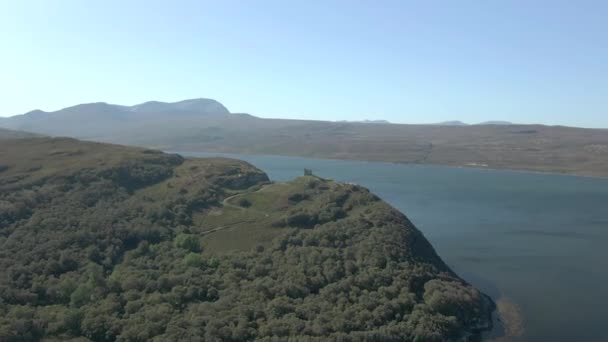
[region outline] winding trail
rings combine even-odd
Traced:
[[[236,209],[241,210],[249,211],[264,215],[265,217],[269,217],[269,214],[265,212],[246,207],[239,206],[228,202],[234,198],[247,194],[249,194],[259,192],[273,184],[265,184],[258,189],[254,191],[248,192],[239,193],[228,197],[223,200],[222,202],[222,206]]]
[[[273,184],[265,184],[258,189],[254,191],[248,191],[236,194],[230,196],[225,198],[221,203],[223,207],[253,212],[259,214],[264,215],[264,217],[269,217],[268,213],[253,209],[240,206],[230,203],[230,200],[240,196],[260,191]],[[206,235],[229,228],[236,225],[244,223],[252,223],[257,220],[242,220],[214,228],[201,232],[201,235]]]

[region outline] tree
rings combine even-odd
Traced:
[[[200,238],[196,235],[192,234],[181,233],[175,237],[174,242],[176,247],[182,248],[191,252],[200,252],[201,250]]]

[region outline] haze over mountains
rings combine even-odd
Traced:
[[[433,125],[446,126],[468,126],[470,125],[464,122],[455,120],[456,121],[446,121],[433,124]],[[481,123],[473,124],[474,125],[514,125],[514,123],[506,121],[486,121]]]
[[[608,176],[608,130],[554,126],[513,124],[501,121],[493,121],[472,125],[457,122],[423,125],[359,122],[339,122],[258,118],[248,114],[232,114],[220,102],[202,98],[171,103],[153,101],[133,106],[124,106],[101,103],[83,104],[53,112],[34,111],[21,115],[0,119],[0,127],[54,136],[67,136],[89,140],[150,147],[176,151],[200,151],[230,153],[288,155],[307,157],[464,166],[557,172],[593,176]]]
[[[0,140],[5,139],[10,139],[23,138],[34,137],[37,135],[25,132],[6,129],[0,128]]]
[[[7,128],[53,135],[62,135],[86,138],[93,138],[104,134],[109,131],[120,129],[121,125],[132,123],[163,121],[189,117],[200,117],[200,115],[216,115],[229,114],[228,110],[217,101],[209,99],[193,99],[170,103],[151,101],[131,106],[114,105],[102,102],[82,104],[51,112],[36,110],[21,115],[0,119],[0,125]]]

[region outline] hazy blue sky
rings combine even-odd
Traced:
[[[7,116],[35,109],[55,110],[78,103],[102,101],[128,105],[150,100],[174,101],[193,97],[209,97],[222,101],[232,112],[247,112],[258,116],[336,120],[385,119],[396,122],[417,123],[457,120],[472,122],[502,120],[608,128],[608,1],[479,0],[475,1],[166,1],[80,1],[80,0],[2,1],[0,8],[0,115]]]

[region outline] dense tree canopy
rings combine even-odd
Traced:
[[[58,139],[41,138],[6,142],[0,146],[0,223],[0,341],[67,341],[206,341],[283,340],[289,337],[308,340],[439,341],[462,338],[487,326],[492,303],[486,296],[458,278],[438,257],[432,247],[407,218],[362,188],[305,176],[291,183],[259,188],[269,180],[262,172],[243,162],[224,159],[185,160],[179,156],[154,151]],[[212,239],[218,230],[233,240],[245,235],[249,226],[272,233],[273,239],[251,239],[247,248],[229,248]],[[228,215],[248,218],[227,224],[208,225]]]

